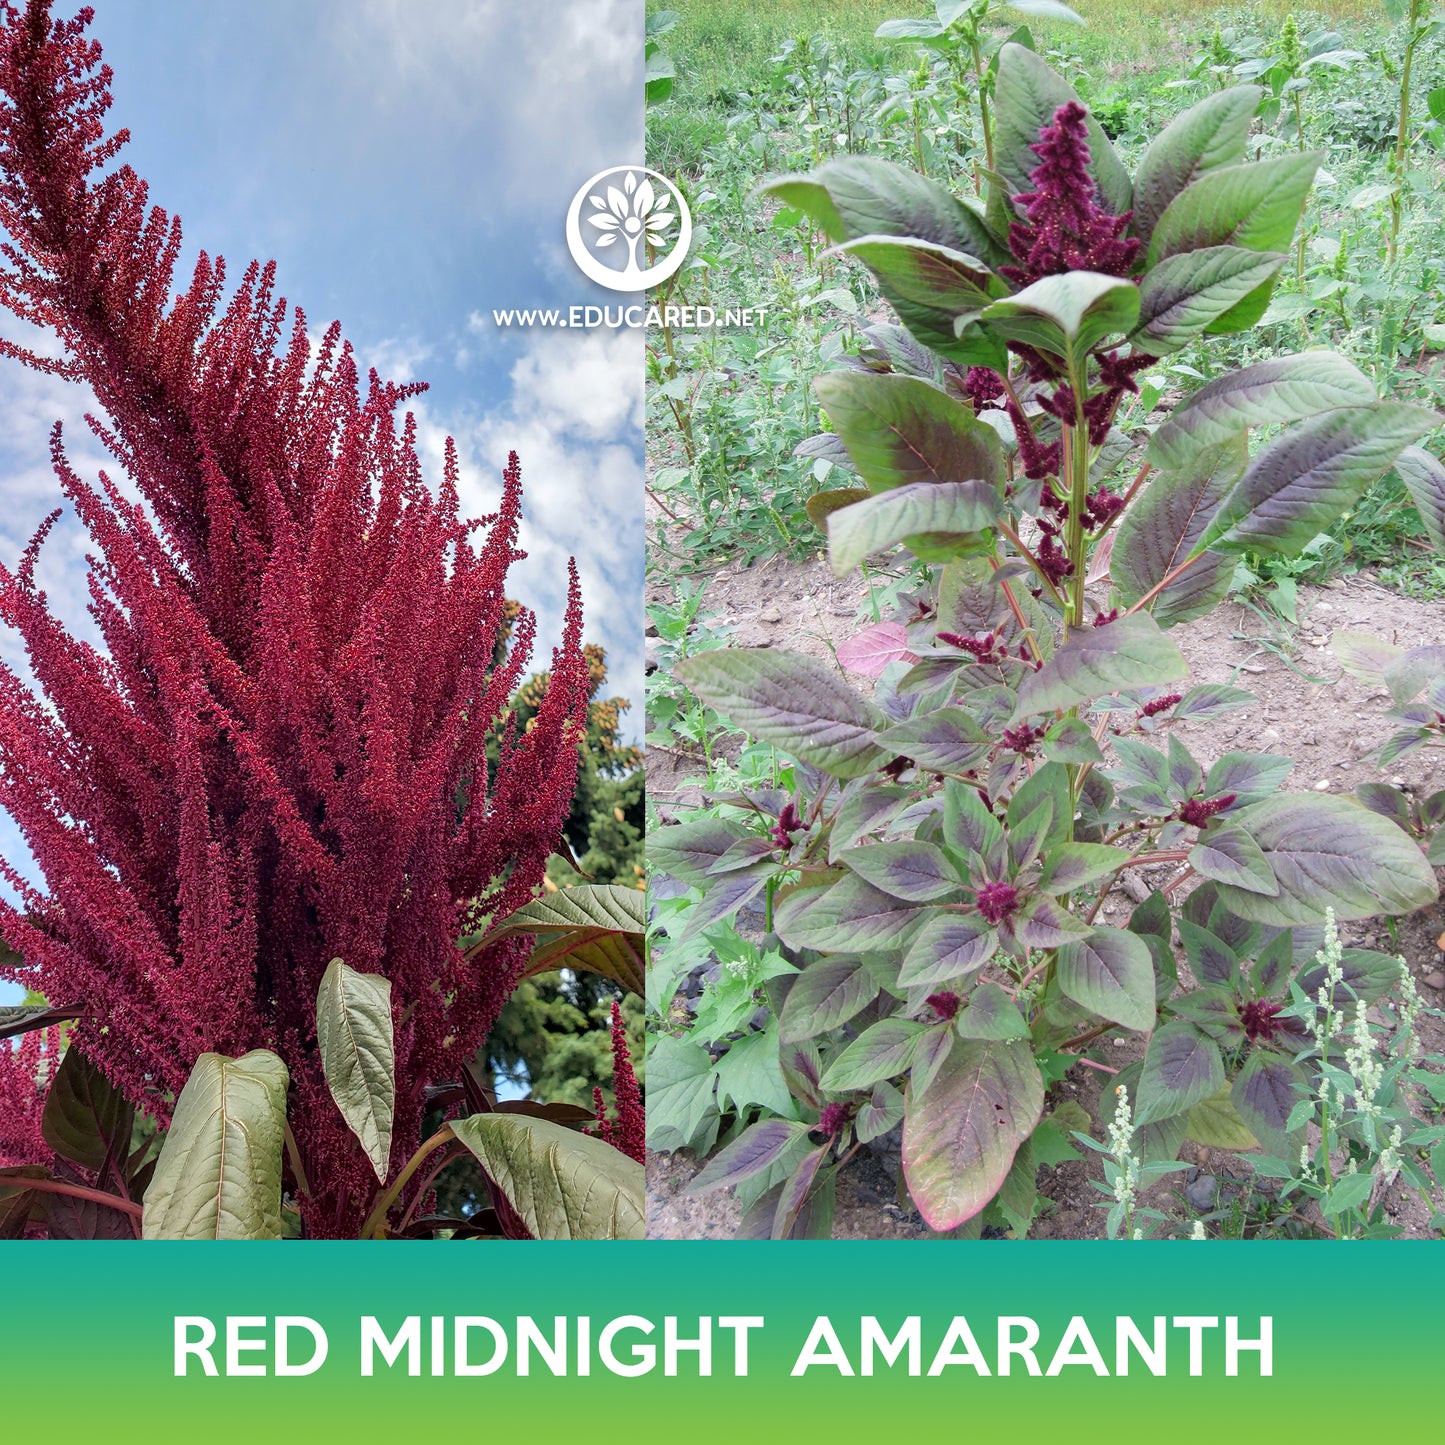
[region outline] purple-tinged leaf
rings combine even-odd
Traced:
[[[989,752],[992,740],[962,707],[946,707],[887,729],[879,738],[885,747],[898,754],[912,758],[920,769],[948,774],[957,774],[973,769]]]
[[[960,893],[962,881],[942,850],[918,839],[873,844],[849,850],[842,859],[852,870],[869,883],[893,897],[915,902],[936,901]]]
[[[723,920],[732,916],[761,895],[768,881],[776,872],[770,864],[728,873],[710,882],[701,900],[687,912],[685,923],[677,939],[678,944],[689,941]]]
[[[732,844],[712,865],[708,870],[709,881],[724,874],[750,868],[763,859],[771,859],[776,851],[776,846],[770,839],[756,835],[748,835]]]
[[[703,1195],[719,1189],[731,1187],[772,1167],[798,1138],[807,1133],[808,1126],[802,1123],[778,1119],[770,1119],[750,1126],[732,1142],[714,1156],[692,1181],[686,1192],[693,1195]]]
[[[785,1043],[795,1043],[815,1037],[847,1022],[878,996],[879,985],[855,957],[840,956],[822,959],[806,966],[789,991],[780,1016],[780,1038]]]
[[[919,1039],[912,1058],[908,1088],[910,1097],[915,1100],[921,1099],[947,1059],[957,1036],[952,1021],[934,1024]]]
[[[1204,985],[1234,985],[1238,976],[1238,960],[1234,951],[1210,931],[1182,916],[1178,923],[1181,941],[1185,947],[1187,960],[1197,980]]]
[[[1171,716],[1176,720],[1206,721],[1213,720],[1230,712],[1257,703],[1258,697],[1244,690],[1219,684],[1202,684],[1187,691],[1181,700],[1171,711]]]
[[[839,1054],[826,1068],[820,1086],[830,1094],[870,1088],[879,1081],[891,1079],[905,1072],[911,1064],[915,1049],[926,1028],[923,1023],[905,1018],[892,1017],[873,1024]]]
[[[1021,872],[1035,860],[1043,849],[1054,822],[1054,800],[1045,795],[1010,829],[1009,842],[1013,873]]]
[[[1245,157],[1250,127],[1263,91],[1257,86],[1235,86],[1210,96],[1182,112],[1149,144],[1137,167],[1134,186],[1132,231],[1147,244],[1160,217],[1173,199],[1207,172],[1242,163]]]
[[[1140,1125],[1182,1114],[1201,1101],[1220,1091],[1225,1082],[1222,1059],[1217,1045],[1190,1022],[1180,1020],[1163,1025],[1154,1032],[1148,1044],[1140,1080],[1135,1119]]]
[[[702,887],[708,886],[710,869],[734,844],[751,835],[742,824],[716,818],[704,818],[650,830],[646,845],[648,866],[655,871],[668,874],[687,884]]]
[[[997,856],[1004,839],[1002,824],[984,804],[976,788],[966,783],[951,779],[945,783],[944,842],[959,851],[976,853],[987,861]]]
[[[871,678],[878,678],[888,665],[897,661],[917,662],[919,658],[908,649],[905,626],[896,622],[881,622],[868,627],[843,642],[837,649],[837,661],[846,669]]]
[[[1174,1014],[1194,1024],[1212,1038],[1236,1047],[1244,1041],[1245,1033],[1241,1020],[1239,1005],[1234,989],[1220,984],[1209,984],[1172,998],[1169,1005]]]
[[[1014,933],[1020,943],[1029,948],[1054,948],[1086,935],[1088,926],[1044,893],[1036,893],[1012,922]]]
[[[1349,674],[1365,684],[1380,687],[1385,685],[1384,674],[1385,668],[1403,655],[1405,650],[1373,635],[1342,630],[1332,633],[1330,647],[1341,667]]]
[[[1140,293],[1136,285],[1126,280],[1093,272],[1081,271],[1047,276],[1009,297],[995,302],[983,312],[983,324],[1012,343],[1021,343],[1052,354],[1072,366],[1082,366],[1087,353],[1106,337],[1131,331],[1139,318]]]
[[[1151,951],[1141,938],[1122,929],[1094,928],[1086,938],[1064,944],[1058,951],[1056,968],[1059,985],[1065,995],[1096,1015],[1140,1032],[1151,1029],[1155,1021],[1155,981]]]
[[[1262,851],[1280,890],[1272,897],[1227,884],[1218,885],[1219,900],[1242,919],[1284,927],[1315,923],[1329,907],[1341,922],[1381,915],[1405,915],[1434,901],[1439,892],[1434,874],[1411,839],[1392,823],[1346,799],[1316,794],[1277,796],[1231,814],[1231,824],[1249,834]]]
[[[1280,251],[1259,251],[1223,244],[1170,256],[1148,271],[1141,280],[1139,324],[1129,339],[1141,350],[1160,356],[1178,352],[1252,296],[1263,302],[1288,257]]]
[[[1262,800],[1279,792],[1294,764],[1293,759],[1283,755],[1231,752],[1220,757],[1211,767],[1204,784],[1204,793],[1207,798],[1216,798],[1227,793],[1234,793],[1239,804]]]
[[[934,911],[914,907],[877,889],[855,875],[848,875],[826,889],[808,889],[789,894],[777,907],[774,923],[777,932],[791,948],[812,948],[824,951],[882,951],[902,947]]]
[[[1383,677],[1396,705],[1402,707],[1411,702],[1433,681],[1445,676],[1445,645],[1435,644],[1409,649],[1399,657],[1390,661],[1384,668]],[[1421,721],[1430,721],[1428,713]]]
[[[1155,620],[1146,613],[1135,613],[1100,627],[1075,631],[1042,668],[1026,677],[1019,689],[1014,721],[1042,712],[1062,710],[1129,688],[1157,685],[1181,680],[1188,675],[1188,665],[1176,645],[1163,634]]]
[[[1350,1008],[1357,1000],[1372,1004],[1399,984],[1401,965],[1395,957],[1377,951],[1361,949],[1344,949],[1341,960],[1342,981],[1335,988],[1332,1001],[1335,1008]],[[1298,978],[1299,987],[1313,1000],[1324,985],[1325,973],[1322,965],[1315,964],[1302,970]]]
[[[1295,555],[1353,505],[1368,486],[1387,471],[1403,448],[1439,425],[1440,417],[1430,410],[1405,403],[1379,402],[1318,415],[1286,431],[1254,458],[1246,472],[1220,508],[1200,544],[1219,551]]]
[[[979,1041],[960,1038],[923,1099],[908,1097],[904,1124],[903,1167],[910,1194],[929,1226],[937,1231],[952,1230],[980,1212],[1004,1182],[1018,1150],[1039,1122],[1043,1105],[1043,1083],[1030,1046],[1026,1041]]]
[[[1255,1049],[1246,1060],[1231,1088],[1231,1099],[1240,1118],[1273,1156],[1289,1159],[1298,1151],[1291,1146],[1287,1122],[1294,1107],[1307,1093],[1307,1084],[1302,1072],[1290,1059],[1271,1051]]]
[[[1284,424],[1338,408],[1362,408],[1378,401],[1375,384],[1350,362],[1332,352],[1321,351],[1275,358],[1223,375],[1195,392],[1151,437],[1145,457],[1162,472],[1188,470],[1201,451],[1232,442],[1241,433],[1254,426]]]
[[[1027,1039],[1030,1033],[1028,1025],[1011,998],[997,984],[985,983],[978,986],[969,996],[966,1007],[955,1017],[955,1029],[961,1038],[978,1040],[1000,1040]]]
[[[1002,492],[992,481],[960,480],[956,481],[924,481],[895,486],[830,513],[827,519],[829,557],[835,576],[846,577],[870,555],[901,543],[925,561],[947,561],[976,541],[976,535],[996,522],[1003,510]]]
[[[904,1098],[902,1092],[887,1082],[881,1082],[874,1087],[870,1101],[859,1110],[854,1122],[855,1131],[860,1142],[867,1143],[882,1136],[902,1121],[904,1114]]]
[[[63,1008],[43,1004],[0,1007],[0,1041],[42,1028],[79,1018],[83,1011],[79,1008]]]
[[[771,743],[837,777],[854,777],[870,772],[887,760],[877,743],[875,731],[885,723],[881,713],[820,662],[804,656],[773,649],[720,649],[695,655],[677,665],[677,675],[693,692],[754,738]]]
[[[1070,843],[1057,846],[1049,851],[1039,886],[1043,891],[1056,895],[1062,895],[1106,877],[1120,869],[1129,862],[1131,855],[1127,849],[1092,843]]]
[[[1422,448],[1411,446],[1405,448],[1396,459],[1395,467],[1421,517],[1426,534],[1438,554],[1445,551],[1445,468],[1438,459]]]
[[[925,380],[888,373],[835,371],[817,377],[813,386],[865,483],[875,494],[913,484],[936,484],[981,481],[1001,489],[1007,471],[998,434],[976,420],[971,409]]]
[[[832,1146],[830,1141],[809,1152],[798,1165],[785,1183],[778,1202],[772,1229],[772,1239],[779,1240],[794,1237],[795,1227],[813,1189],[818,1171],[830,1152]]]
[[[934,914],[918,933],[909,948],[897,980],[900,988],[914,988],[945,984],[976,971],[993,957],[998,947],[998,936],[977,913],[949,913]]]
[[[896,785],[885,784],[865,785],[860,782],[849,785],[836,814],[829,837],[829,861],[834,862],[864,837],[882,829],[913,800],[913,790]]]
[[[1189,863],[1201,876],[1271,897],[1278,896],[1278,885],[1263,852],[1250,836],[1240,829],[1219,823],[1202,836],[1189,855]]]

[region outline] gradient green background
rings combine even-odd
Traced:
[[[615,1442],[690,1440],[761,1442],[967,1440],[984,1430],[1011,1439],[1215,1441],[1441,1438],[1441,1351],[1445,1346],[1445,1255],[1439,1243],[1318,1244],[1130,1243],[809,1243],[469,1244],[136,1245],[41,1243],[0,1244],[0,1441],[131,1441],[412,1440],[453,1424],[477,1440]],[[596,1363],[589,1379],[500,1374],[464,1379],[358,1374],[359,1316],[374,1313],[390,1329],[406,1314],[532,1315],[544,1323],[557,1314],[592,1315],[594,1342],[604,1320],[632,1312],[655,1320],[675,1313],[685,1336],[698,1315],[765,1315],[767,1327],[751,1335],[749,1377],[732,1378],[732,1333],[714,1332],[714,1377],[699,1380],[689,1354],[678,1377],[615,1378]],[[844,1380],[827,1368],[789,1376],[816,1314],[828,1314],[856,1360],[858,1317],[874,1313],[891,1335],[907,1314],[923,1315],[923,1368],[954,1313],[965,1314],[990,1359],[997,1314],[1031,1315],[1041,1323],[1043,1364],[1071,1315],[1085,1314],[1112,1369],[1114,1315],[1132,1313],[1148,1335],[1153,1314],[1238,1315],[1247,1338],[1258,1315],[1274,1314],[1274,1376],[1260,1380],[1251,1354],[1234,1380],[1222,1376],[1222,1329],[1206,1334],[1205,1377],[1188,1377],[1185,1332],[1170,1329],[1170,1376],[1101,1379],[1079,1366],[1056,1378],[978,1378],[966,1367],[932,1380],[892,1371]],[[308,1314],[328,1329],[331,1355],[318,1374],[303,1378],[177,1379],[172,1374],[173,1315]]]

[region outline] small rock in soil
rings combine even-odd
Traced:
[[[1423,981],[1427,986],[1435,990],[1445,990],[1445,974],[1438,971],[1434,971],[1424,976]]]
[[[1198,1179],[1186,1186],[1184,1192],[1186,1200],[1192,1208],[1203,1211],[1211,1210],[1214,1206],[1218,1187],[1217,1179],[1211,1175],[1201,1175]]]

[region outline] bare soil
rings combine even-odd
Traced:
[[[1286,787],[1348,795],[1359,784],[1382,776],[1367,756],[1389,736],[1388,695],[1344,675],[1329,646],[1335,631],[1364,631],[1408,647],[1445,640],[1445,604],[1416,601],[1381,588],[1367,571],[1321,588],[1299,588],[1298,629],[1273,628],[1244,606],[1229,604],[1170,633],[1190,662],[1193,682],[1232,683],[1257,695],[1259,705],[1212,723],[1181,725],[1181,738],[1205,765],[1233,748],[1286,754],[1297,761]],[[724,567],[711,578],[699,620],[742,646],[772,646],[823,657],[867,623],[866,588],[855,576],[838,582],[823,561],[799,563],[777,558],[745,568]],[[1420,1029],[1427,1052],[1445,1053],[1445,1026],[1437,1013],[1445,1004],[1445,906],[1439,904],[1396,922],[1393,938],[1383,920],[1342,926],[1345,942],[1400,953],[1413,969],[1428,1008]],[[928,1237],[929,1231],[912,1209],[898,1203],[894,1158],[863,1155],[840,1176],[835,1236],[855,1238]],[[732,1237],[740,1215],[734,1200],[717,1194],[698,1199],[683,1193],[698,1164],[685,1153],[649,1159],[648,1235],[652,1237]],[[1034,1238],[1079,1239],[1101,1236],[1104,1217],[1089,1179],[1100,1177],[1097,1162],[1080,1160],[1045,1171],[1040,1187],[1050,1206],[1032,1229]],[[1185,1145],[1192,1169],[1154,1187],[1147,1202],[1184,1220],[1191,1214],[1179,1196],[1187,1186],[1198,1196],[1217,1180],[1216,1198],[1227,1203],[1250,1173],[1247,1157],[1200,1149]],[[649,794],[663,816],[702,802],[704,766],[683,749],[651,748],[648,753]],[[1445,753],[1427,750],[1398,763],[1387,776],[1398,785],[1426,792],[1445,787]],[[1054,1088],[1049,1107],[1074,1098],[1097,1120],[1104,1074],[1081,1066]],[[1429,1235],[1429,1212],[1397,1186],[1386,1207],[1407,1236]],[[1104,913],[1123,923],[1133,903],[1121,890],[1105,901]],[[1116,1057],[1121,1066],[1140,1056],[1140,1041],[1120,1040]],[[649,601],[666,595],[665,579],[652,580]]]

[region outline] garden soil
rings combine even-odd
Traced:
[[[1344,675],[1329,645],[1335,631],[1365,631],[1406,647],[1445,640],[1445,604],[1412,600],[1377,586],[1368,570],[1319,588],[1299,588],[1297,628],[1270,623],[1254,610],[1231,603],[1170,633],[1190,662],[1193,683],[1232,683],[1256,694],[1259,704],[1214,723],[1181,724],[1180,735],[1203,765],[1234,748],[1276,752],[1296,759],[1287,788],[1344,794],[1381,775],[1367,757],[1390,733],[1388,694]],[[856,576],[835,580],[826,564],[776,558],[747,567],[720,569],[708,583],[698,623],[742,646],[774,646],[831,660],[832,650],[868,623],[867,592]],[[929,1231],[897,1189],[897,1155],[886,1152],[862,1155],[840,1175],[835,1238],[928,1238]],[[740,1210],[731,1198],[717,1193],[697,1199],[684,1192],[699,1164],[685,1154],[655,1156],[648,1161],[648,1233],[662,1238],[719,1238],[736,1234]],[[1445,1009],[1445,906],[1440,904],[1397,922],[1393,940],[1382,920],[1342,926],[1344,941],[1401,953],[1413,969],[1428,1009]],[[1247,1158],[1187,1145],[1188,1170],[1154,1186],[1145,1202],[1184,1222],[1212,1206],[1227,1206],[1250,1173]],[[1097,1162],[1076,1161],[1043,1171],[1039,1186],[1048,1204],[1030,1237],[1076,1239],[1101,1236],[1103,1212],[1089,1177],[1099,1177]],[[647,759],[649,797],[663,823],[704,800],[703,761],[680,749],[651,747]],[[1445,787],[1445,755],[1435,749],[1404,759],[1386,775],[1398,784],[1424,792]],[[1055,1087],[1048,1108],[1074,1098],[1096,1119],[1108,1076],[1080,1066]],[[1397,1225],[1409,1236],[1429,1236],[1427,1209],[1397,1186],[1385,1202]],[[1427,1052],[1445,1053],[1445,1028],[1438,1017],[1424,1016],[1420,1029]],[[1115,925],[1125,922],[1133,902],[1121,886],[1105,903],[1104,913]],[[1142,1056],[1140,1041],[1122,1041],[1110,1054],[1120,1066]],[[666,581],[654,574],[648,601],[667,597]]]

